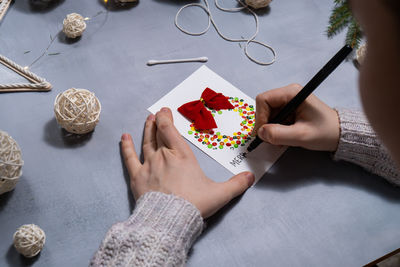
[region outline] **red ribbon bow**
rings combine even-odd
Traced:
[[[214,128],[218,128],[210,111],[205,108],[204,103],[208,108],[216,110],[227,109],[234,109],[234,107],[222,93],[217,93],[209,88],[206,88],[203,92],[200,100],[189,102],[179,107],[178,111],[189,120],[193,121],[195,128],[199,130],[206,130]]]

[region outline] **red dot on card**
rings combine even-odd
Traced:
[[[200,138],[199,137],[198,142],[202,142],[202,139]]]
[[[227,143],[226,146],[229,146],[227,147],[231,146],[231,143]]]
[[[241,144],[241,142],[240,141],[236,141],[236,144]]]
[[[215,146],[218,144],[215,142],[213,142],[212,145]]]
[[[204,136],[207,138],[209,138],[209,135],[207,134]]]
[[[234,138],[230,137],[229,140],[232,141],[233,139]]]

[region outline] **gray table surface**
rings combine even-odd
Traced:
[[[120,158],[119,141],[121,133],[130,131],[138,148],[141,142],[143,122],[148,113],[146,109],[200,67],[199,63],[167,65],[148,67],[145,62],[152,58],[175,58],[209,56],[207,66],[252,97],[262,91],[296,82],[304,84],[343,44],[343,34],[329,41],[324,34],[333,0],[274,1],[269,9],[260,12],[260,33],[257,39],[269,43],[278,51],[278,61],[271,66],[265,67],[254,64],[246,58],[240,45],[221,40],[213,29],[201,37],[187,36],[176,29],[173,22],[176,11],[186,0],[146,0],[131,8],[114,10],[90,20],[86,32],[78,42],[67,42],[61,34],[49,50],[62,54],[42,58],[31,70],[51,82],[55,88],[49,93],[16,93],[0,94],[0,128],[14,137],[22,148],[24,161],[23,175],[14,191],[0,196],[0,266],[86,266],[107,231],[114,222],[126,219],[134,206],[127,184],[127,176]],[[333,161],[328,153],[313,152],[291,147],[256,186],[208,221],[208,227],[192,248],[187,266],[360,266],[400,246],[400,191],[381,178],[370,174],[358,167],[347,163]],[[16,0],[0,24],[0,53],[23,65],[28,65],[42,52],[61,27],[62,20],[67,13],[77,12],[89,17],[105,9],[101,1],[63,1],[47,10],[34,10],[27,0]],[[53,113],[55,95],[71,87],[85,88],[95,92],[102,104],[101,120],[94,133],[88,137],[80,139],[68,138],[56,123]],[[349,61],[342,64],[315,93],[330,105],[359,108],[357,84],[358,69]],[[39,256],[30,260],[24,259],[12,248],[12,235],[18,226],[33,222],[44,229],[47,236],[45,248]],[[235,37],[248,36],[254,29],[254,19],[245,12],[230,14],[219,13],[211,1],[211,8],[223,32]],[[192,145],[194,152],[206,174],[218,181],[226,181],[232,174]],[[192,29],[200,29],[206,25],[206,17],[198,8],[183,13],[182,22]],[[4,68],[0,68],[0,83],[23,80]],[[260,47],[252,46],[251,53],[265,59],[269,58]],[[222,5],[235,6],[234,1],[223,0]]]

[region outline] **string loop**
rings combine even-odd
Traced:
[[[255,20],[256,27],[256,31],[250,38],[246,39],[245,38],[239,39],[231,38],[224,35],[220,30],[215,22],[210,10],[208,0],[204,0],[204,4],[196,3],[192,3],[182,6],[178,11],[175,17],[175,26],[181,31],[186,34],[194,36],[199,36],[205,34],[210,28],[212,24],[213,26],[220,37],[227,41],[231,42],[235,42],[244,43],[244,50],[245,54],[249,59],[257,64],[266,66],[273,64],[276,60],[276,53],[274,49],[269,45],[260,41],[255,40],[258,34],[259,30],[259,20],[257,14],[250,8],[246,4],[239,0],[236,0],[240,3],[241,7],[233,8],[224,8],[219,4],[219,0],[215,0],[215,4],[218,9],[225,12],[238,12],[246,9],[248,11],[252,14]],[[208,24],[206,28],[202,31],[198,32],[192,32],[184,28],[179,24],[178,19],[180,15],[183,10],[190,7],[199,7],[207,14],[208,18]],[[272,52],[273,58],[271,61],[267,62],[260,61],[253,57],[248,53],[248,48],[250,43],[258,44],[266,48]]]

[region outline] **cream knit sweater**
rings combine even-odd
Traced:
[[[108,232],[101,245],[91,261],[90,266],[184,266],[188,251],[195,240],[201,233],[203,226],[203,220],[197,208],[187,201],[179,197],[158,192],[150,192],[145,194],[137,201],[135,210],[128,220],[113,225]],[[338,148],[334,156],[335,160],[345,160],[360,165],[369,171],[379,175],[400,186],[400,173],[384,147],[382,146],[362,113],[349,110],[338,110],[340,121],[341,132]]]

